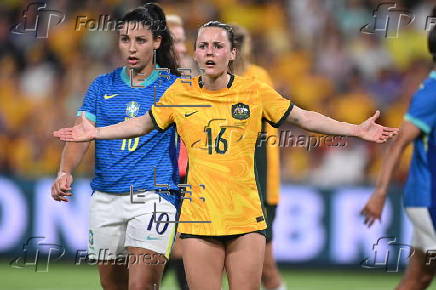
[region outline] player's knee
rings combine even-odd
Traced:
[[[259,282],[253,282],[253,284],[252,285],[248,285],[246,289],[245,287],[244,289],[249,290],[259,290],[261,286],[260,280]]]
[[[259,279],[248,279],[250,280],[240,281],[236,282],[238,283],[233,283],[233,286],[236,286],[234,287],[230,287],[230,289],[234,289],[253,290],[257,290],[261,289],[261,280]]]
[[[275,275],[275,269],[272,264],[265,264],[263,265],[262,274],[262,281],[267,281],[273,279]]]
[[[142,281],[138,279],[133,279],[135,280],[129,281],[129,285],[128,290],[152,290],[159,289],[159,284],[158,282],[146,281]]]
[[[414,278],[409,277],[408,279],[403,279],[400,283],[395,289],[396,290],[403,290],[418,289],[416,290],[426,289],[431,283],[433,279],[433,276],[429,274],[425,274],[427,275],[422,275],[419,277],[412,277]]]
[[[422,275],[422,276],[417,282],[419,289],[426,289],[431,283],[433,279],[433,275],[429,274],[424,274],[426,275]]]
[[[264,266],[263,270],[262,271],[262,275],[261,277],[262,281],[267,281],[271,279],[272,274],[271,269],[268,268]]]
[[[100,281],[100,282],[102,289],[107,290],[128,290],[128,281],[119,279],[103,278],[101,276]]]

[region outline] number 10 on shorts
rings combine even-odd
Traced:
[[[168,213],[153,213],[151,217],[150,221],[147,227],[147,230],[150,231],[156,230],[157,234],[162,235],[165,233],[168,228],[170,219]],[[157,215],[157,220],[156,218]]]

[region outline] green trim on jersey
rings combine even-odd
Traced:
[[[151,74],[141,83],[138,85],[146,87],[150,85],[156,81],[159,77],[159,71],[155,70],[153,70]],[[124,83],[130,87],[131,85],[130,81],[130,77],[127,71],[127,68],[124,66],[121,71],[120,76]],[[155,68],[159,68],[158,64]]]
[[[90,121],[92,122],[96,122],[96,116],[93,114],[89,112],[85,111],[78,111],[76,115],[77,117],[81,117],[82,113],[85,113],[85,117]]]
[[[411,116],[408,114],[407,113],[404,117],[404,119],[412,123],[413,124],[425,133],[428,134],[430,133],[431,129],[429,126],[420,120]]]

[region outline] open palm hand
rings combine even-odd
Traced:
[[[97,130],[91,122],[86,118],[84,113],[82,113],[82,122],[79,124],[71,128],[63,128],[54,132],[53,135],[61,140],[65,141],[74,142],[81,142],[94,140],[96,136]]]
[[[398,134],[399,128],[393,128],[385,127],[375,122],[380,115],[380,111],[376,111],[374,115],[362,123],[358,125],[357,130],[357,136],[365,140],[378,143],[383,143],[394,136]]]

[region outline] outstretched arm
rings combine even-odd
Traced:
[[[83,114],[81,123],[71,128],[63,128],[53,133],[53,135],[63,141],[78,142],[88,141],[96,139],[114,139],[133,138],[147,134],[155,128],[148,112],[145,115],[127,120],[110,126],[96,128]]]
[[[381,219],[381,215],[384,207],[388,188],[393,172],[405,149],[412,141],[418,137],[421,132],[419,128],[407,121],[404,121],[401,127],[399,135],[389,147],[384,155],[385,157],[383,161],[381,170],[377,177],[376,188],[361,212],[365,219],[364,223],[370,227],[377,219]]]
[[[358,125],[352,124],[345,122],[340,122],[325,116],[317,112],[304,110],[296,106],[294,106],[288,118],[289,121],[302,128],[313,132],[334,135],[354,136],[369,141],[379,143],[383,143],[398,133],[398,128],[390,128],[379,125],[375,122],[381,113],[378,111],[371,117],[364,122]]]
[[[51,190],[51,194],[53,199],[57,201],[61,201],[68,202],[68,197],[72,195],[71,192],[71,186],[73,182],[73,178],[72,174],[75,169],[79,164],[86,152],[89,146],[90,142],[85,142],[77,143],[67,142],[64,147],[61,158],[59,170],[57,177],[54,181]],[[75,125],[79,125],[82,121],[82,118],[76,118]]]

